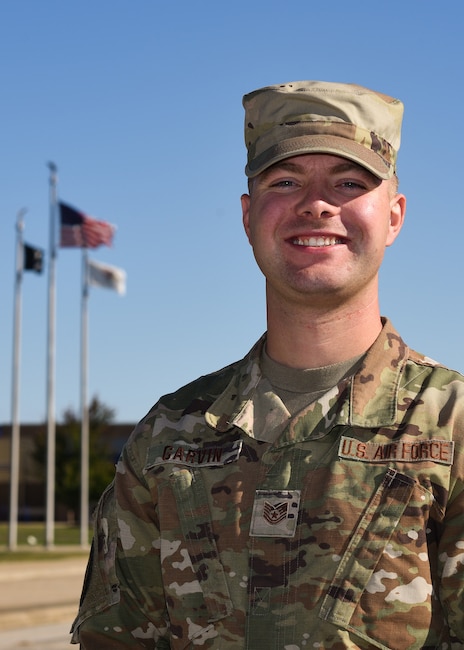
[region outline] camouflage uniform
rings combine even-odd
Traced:
[[[73,640],[86,649],[100,650],[132,647],[213,650],[291,650],[359,648],[390,648],[398,650],[464,648],[464,460],[462,432],[464,428],[464,377],[408,349],[387,320],[381,334],[367,354],[360,370],[291,419],[274,444],[253,438],[253,408],[263,382],[258,365],[263,338],[243,360],[163,398],[137,427],[122,453],[114,481],[100,501],[93,548]]]

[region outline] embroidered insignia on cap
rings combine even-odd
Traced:
[[[250,536],[283,537],[293,537],[295,533],[297,524],[300,501],[300,490],[256,490],[250,532]]]

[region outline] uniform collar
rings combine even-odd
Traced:
[[[360,368],[352,378],[346,379],[328,392],[293,419],[284,436],[287,442],[293,442],[307,436],[309,429],[311,438],[318,438],[323,436],[336,425],[347,425],[373,428],[392,425],[396,421],[397,411],[397,400],[403,368],[408,358],[409,350],[388,319],[382,318],[383,327],[378,337],[367,353]],[[233,426],[239,427],[249,435],[253,436],[253,395],[262,376],[259,361],[266,337],[264,334],[242,361],[237,364],[235,373],[224,392],[217,398],[205,414],[206,422],[215,429],[225,432]]]

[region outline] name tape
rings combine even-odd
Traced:
[[[146,469],[155,466],[167,463],[193,467],[207,467],[222,466],[237,461],[240,455],[242,445],[242,441],[239,440],[221,445],[207,445],[201,446],[182,441],[171,444],[152,447],[149,451]]]

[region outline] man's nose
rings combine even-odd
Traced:
[[[337,215],[338,207],[332,204],[324,191],[315,187],[304,189],[297,205],[297,213],[302,216],[311,216],[314,218],[328,218]]]

